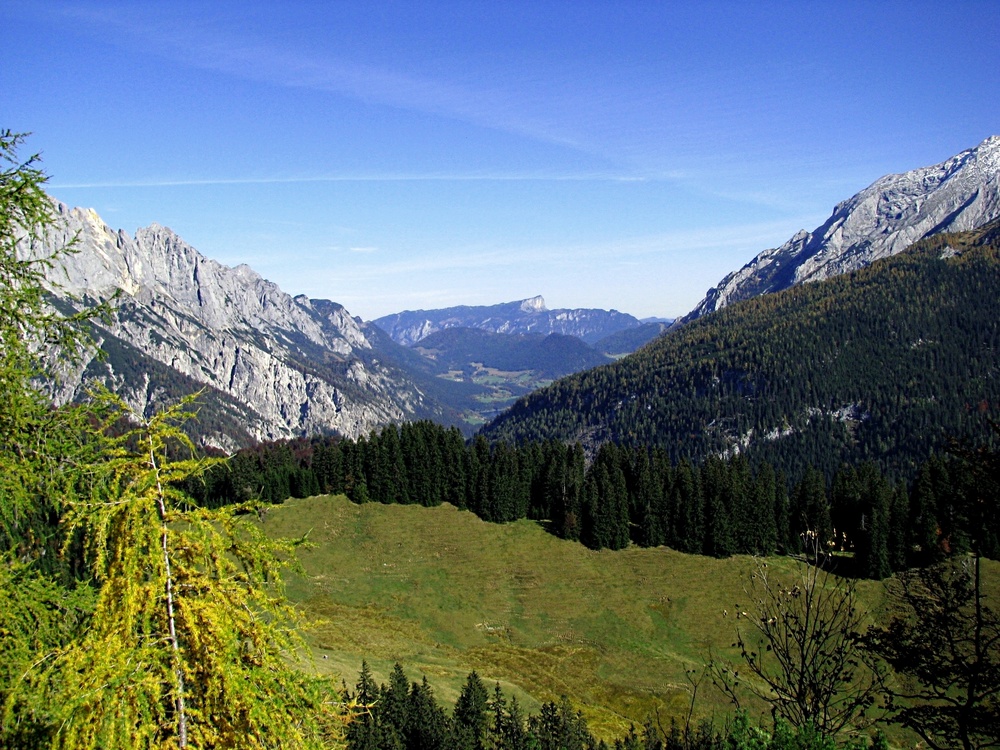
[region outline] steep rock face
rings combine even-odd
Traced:
[[[537,296],[528,299],[491,306],[462,306],[433,310],[404,311],[377,319],[373,322],[400,344],[409,347],[437,331],[457,327],[472,328],[496,333],[515,334],[538,333],[547,335],[552,333],[574,336],[592,344],[614,333],[641,325],[640,321],[630,315],[613,310],[585,309],[570,309],[548,310],[542,297]]]
[[[982,225],[1000,215],[1000,136],[992,136],[975,148],[967,150],[940,164],[882,178],[853,197],[836,206],[830,218],[813,232],[800,231],[780,247],[766,250],[741,269],[726,276],[683,320],[690,320],[734,302],[810,281],[817,281],[855,270],[881,258],[896,254],[923,237],[943,231],[965,231]]]
[[[233,269],[204,257],[169,229],[156,225],[139,230],[134,237],[109,229],[94,211],[59,206],[60,227],[47,241],[48,247],[62,247],[75,236],[77,252],[64,258],[50,276],[59,296],[86,300],[113,300],[117,310],[112,323],[97,330],[98,345],[109,349],[112,338],[125,345],[112,348],[134,359],[145,357],[223,395],[230,406],[241,405],[246,432],[256,440],[334,432],[356,437],[380,425],[426,415],[436,408],[400,372],[382,364],[358,323],[337,303],[290,296],[243,264]],[[142,371],[142,364],[134,361],[126,368],[110,359],[97,369],[138,409],[145,411],[157,396],[134,377],[126,378],[114,368]],[[78,396],[85,373],[96,369],[87,359],[70,372],[54,397],[60,402]],[[230,448],[231,438],[218,434],[207,441]]]

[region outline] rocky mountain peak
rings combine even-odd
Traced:
[[[271,439],[334,431],[355,437],[383,424],[424,416],[436,408],[405,375],[380,363],[358,321],[337,303],[291,296],[244,264],[233,269],[204,256],[169,228],[156,224],[137,230],[134,236],[108,228],[95,211],[56,204],[57,225],[40,248],[24,248],[27,253],[47,253],[76,240],[76,252],[62,257],[51,278],[53,293],[66,299],[115,300],[118,310],[110,325],[97,330],[97,346],[116,353],[102,363],[86,360],[52,392],[57,403],[77,396],[88,377],[100,377],[142,413],[162,399],[162,386],[155,385],[150,373],[174,372],[160,382],[187,378],[189,392],[203,386],[219,395],[253,439]],[[209,441],[226,449],[235,447],[227,435],[215,435]]]
[[[838,204],[827,221],[812,232],[800,231],[780,247],[763,251],[744,267],[726,276],[684,320],[690,320],[739,300],[848,272],[899,252],[923,237],[943,231],[967,231],[1000,216],[1000,136],[991,136],[976,147],[962,152],[939,164],[883,177],[851,198]]]
[[[544,312],[546,309],[544,298],[541,296],[535,296],[521,301],[519,308],[522,312],[530,313],[533,312]]]

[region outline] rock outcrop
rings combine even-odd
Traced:
[[[382,361],[359,324],[338,303],[288,295],[244,264],[233,269],[206,258],[166,227],[155,225],[141,229],[133,236],[109,228],[94,211],[58,205],[59,227],[36,252],[65,246],[75,238],[75,252],[62,258],[49,277],[56,296],[74,305],[111,300],[116,312],[111,322],[95,329],[97,346],[115,354],[98,363],[95,350],[69,371],[53,395],[57,402],[79,397],[88,375],[98,375],[141,412],[152,408],[160,395],[150,384],[151,373],[167,368],[187,384],[207,388],[244,427],[246,436],[258,440],[327,433],[357,437],[380,425],[441,414],[442,407],[428,399],[405,374]],[[230,434],[206,434],[206,442],[228,449],[246,441]]]
[[[940,232],[970,230],[1000,216],[1000,136],[992,136],[975,148],[967,150],[940,164],[882,178],[853,197],[836,206],[830,218],[813,232],[800,231],[780,247],[763,251],[744,267],[726,276],[682,321],[688,321],[737,301],[807,282],[820,280],[861,268],[881,258],[896,254],[923,237]]]

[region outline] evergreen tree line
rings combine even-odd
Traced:
[[[356,707],[346,732],[348,750],[544,750],[770,750],[861,750],[887,747],[883,736],[877,733],[870,742],[854,739],[843,744],[820,736],[809,727],[796,729],[779,720],[772,732],[753,725],[744,713],[738,713],[721,731],[705,720],[696,726],[679,726],[674,720],[666,728],[649,718],[638,731],[633,725],[626,734],[610,743],[594,738],[583,715],[565,698],[544,703],[537,714],[526,715],[515,696],[507,697],[497,682],[491,694],[475,670],[469,674],[451,713],[438,703],[427,680],[410,682],[400,664],[395,664],[388,684],[377,685],[367,664],[363,662],[353,696],[345,691]]]
[[[839,469],[831,479],[812,466],[792,480],[765,462],[755,466],[741,454],[727,459],[714,456],[697,465],[685,459],[673,464],[665,450],[604,444],[588,466],[582,447],[553,441],[522,444],[490,443],[480,436],[467,444],[458,430],[423,421],[385,428],[360,439],[315,438],[265,444],[235,454],[231,460],[185,488],[209,508],[255,497],[278,503],[289,497],[345,493],[352,501],[434,506],[447,502],[497,524],[525,518],[541,521],[551,533],[596,549],[665,545],[686,553],[723,557],[735,554],[801,554],[805,535],[816,534],[827,551],[853,552],[857,575],[880,579],[911,566],[930,564],[950,554],[969,550],[969,528],[981,530],[983,554],[1000,557],[997,513],[977,501],[976,484],[967,464],[955,457],[936,456],[923,463],[912,483],[892,482],[871,462]]]
[[[1000,367],[1000,247],[996,221],[974,232],[929,236],[904,252],[849,274],[741,301],[679,327],[618,362],[565,377],[522,398],[481,430],[490,442],[554,439],[593,445],[604,442],[661,447],[676,461],[686,458],[696,462],[737,449],[791,476],[800,476],[810,464],[830,477],[841,466],[873,461],[886,475],[911,477],[947,436],[973,440],[981,435],[980,410],[997,410]]]

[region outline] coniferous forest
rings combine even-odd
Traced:
[[[433,506],[446,502],[497,524],[526,518],[543,522],[551,533],[596,549],[665,545],[683,552],[713,556],[801,554],[804,534],[814,532],[829,543],[829,551],[853,552],[856,575],[880,579],[912,566],[938,561],[952,552],[968,551],[970,533],[979,533],[984,555],[1000,557],[998,518],[993,509],[980,507],[978,478],[959,448],[927,459],[909,481],[886,477],[874,463],[843,467],[829,478],[813,466],[790,478],[767,463],[753,466],[745,456],[672,463],[665,450],[604,444],[589,463],[582,447],[558,442],[489,445],[481,435],[467,445],[457,429],[421,422],[386,428],[359,441],[320,438],[263,445],[234,454],[226,466],[215,469],[186,486],[190,495],[211,508],[239,498],[259,497],[273,502],[319,494],[346,494],[352,501]]]
[[[740,452],[792,477],[813,466],[830,478],[843,465],[858,466],[871,460],[890,478],[912,478],[932,451],[940,451],[948,439],[986,440],[981,412],[995,411],[1000,396],[1000,226],[995,222],[970,233],[932,235],[908,250],[851,273],[740,302],[682,326],[619,362],[570,376],[522,399],[482,431],[491,441],[558,440],[573,442],[657,446],[675,461]]]

